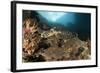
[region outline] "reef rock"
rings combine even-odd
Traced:
[[[44,35],[40,37],[46,38],[45,43],[49,44],[47,43],[49,43],[50,46],[46,49],[43,49],[43,52],[39,51],[41,52],[38,53],[44,57],[46,61],[50,61],[65,60],[76,60],[80,59],[78,60],[83,59],[89,59],[89,52],[88,54],[89,48],[86,46],[88,46],[87,43],[88,42],[82,41],[79,39],[77,34],[69,32],[68,30],[68,32],[64,32],[63,30],[63,32],[54,30],[54,29],[49,30],[51,31],[46,31],[41,34]]]

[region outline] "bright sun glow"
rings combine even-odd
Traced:
[[[37,12],[49,21],[54,22],[65,14],[67,13],[61,12],[39,12],[41,11]]]

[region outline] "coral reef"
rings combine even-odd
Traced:
[[[32,19],[28,18],[23,21],[23,61],[26,62],[33,62],[50,61],[56,61],[71,60],[75,60],[90,59],[91,53],[91,42],[90,40],[84,41],[83,41],[78,38],[78,34],[73,32],[61,30],[57,30],[59,29],[56,27],[49,28],[49,30],[44,30],[40,28],[42,27],[39,27],[39,24],[36,19]],[[48,28],[47,25],[46,27]]]

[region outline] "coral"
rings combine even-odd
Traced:
[[[35,54],[33,53],[38,49],[38,45],[40,40],[39,37],[40,39],[38,31],[38,23],[36,19],[32,19],[28,18],[29,19],[24,20],[23,25],[23,49],[26,53],[27,51],[28,56],[29,55]]]

